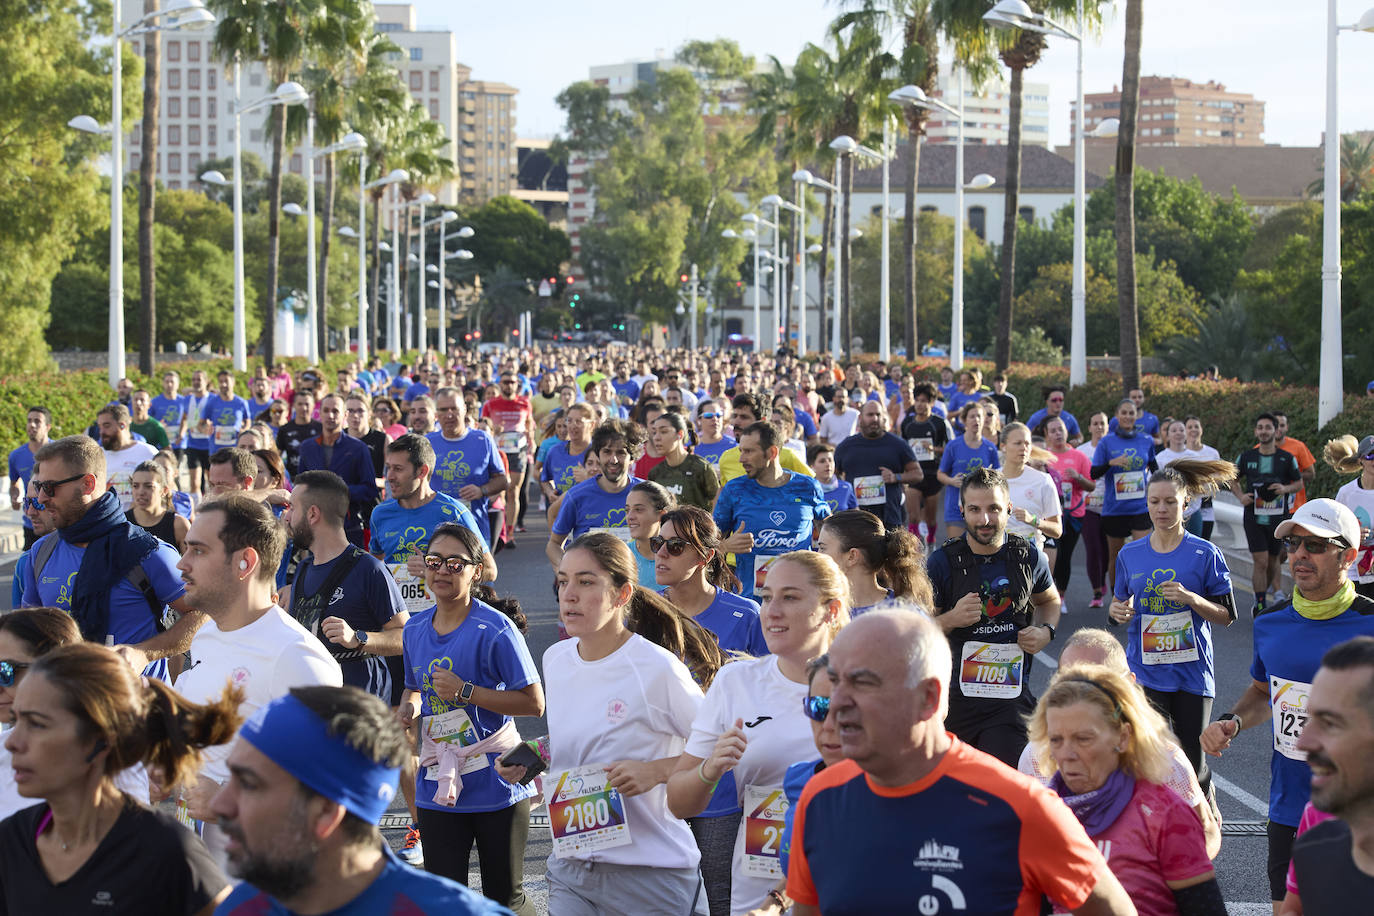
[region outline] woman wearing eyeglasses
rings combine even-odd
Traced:
[[[1362,543],[1348,574],[1358,592],[1366,597],[1374,598],[1374,507],[1374,435],[1367,436],[1357,442],[1353,436],[1348,435],[1328,441],[1324,450],[1324,459],[1337,473],[1358,475],[1340,488],[1334,499],[1351,510],[1360,524]]]
[[[523,916],[533,916],[536,908],[523,891],[523,864],[533,788],[505,782],[492,765],[492,761],[521,742],[512,717],[543,715],[544,696],[536,668],[523,638],[505,615],[471,596],[471,586],[481,570],[485,547],[478,534],[450,521],[435,528],[424,557],[425,584],[436,605],[409,618],[402,633],[406,689],[397,713],[407,727],[418,722],[421,738],[420,768],[416,775],[416,803],[426,871],[466,884],[471,850],[476,844],[484,894]]]
[[[1236,468],[1230,462],[1180,459],[1151,475],[1147,490],[1147,505],[1153,529],[1147,537],[1126,544],[1118,556],[1113,600],[1107,614],[1112,625],[1129,624],[1126,647],[1129,669],[1154,705],[1169,721],[1205,792],[1210,780],[1200,745],[1200,734],[1209,721],[1216,686],[1212,626],[1229,626],[1235,619],[1230,573],[1221,549],[1184,529],[1184,510],[1189,501],[1235,478]]]
[[[655,554],[652,544],[659,532],[659,519],[664,512],[676,506],[673,494],[658,483],[643,480],[631,488],[626,498],[626,526],[632,539],[631,547],[637,566],[639,582],[654,582]]]
[[[373,400],[372,405],[373,418],[379,428],[394,440],[409,432],[400,421],[401,417],[400,412],[395,402],[389,397],[380,397]]]
[[[1038,703],[1027,730],[1042,773],[1053,774],[1049,785],[1064,801],[1105,856],[1109,867],[1133,900],[1139,913],[1151,916],[1225,916],[1226,910],[1206,848],[1204,830],[1198,816],[1166,783],[1170,769],[1171,742],[1167,723],[1126,677],[1103,665],[1078,664],[1059,671]]]
[[[781,555],[769,566],[763,587],[758,590],[764,638],[772,655],[734,661],[723,668],[705,698],[668,788],[669,808],[679,817],[695,817],[705,809],[724,774],[734,772],[738,801],[746,815],[736,835],[732,870],[730,911],[737,914],[761,905],[781,874],[776,843],[757,843],[759,830],[750,831],[750,814],[780,794],[787,767],[813,753],[813,736],[796,711],[806,694],[808,662],[827,651],[834,634],[849,618],[849,583],[831,557],[806,550]]]

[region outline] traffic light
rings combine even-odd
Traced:
[[[565,278],[566,285],[567,283],[570,287],[574,283],[574,279],[571,275]]]
[[[685,273],[680,275],[680,282],[685,284],[690,281],[690,276]]]

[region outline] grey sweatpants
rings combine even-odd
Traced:
[[[700,891],[700,877],[697,869],[617,865],[550,856],[547,863],[549,916],[690,916]]]

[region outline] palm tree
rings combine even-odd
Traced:
[[[1141,369],[1135,262],[1135,232],[1133,188],[1135,139],[1137,122],[1141,57],[1142,21],[1141,0],[1126,0],[1125,45],[1115,181],[1116,207],[1115,222],[1120,339],[1121,374],[1125,392],[1138,387]]]
[[[153,375],[156,345],[155,258],[154,239],[159,98],[161,41],[158,29],[150,29],[143,35],[144,65],[143,104],[141,131],[142,151],[139,173],[138,229],[137,233],[141,315],[139,365],[142,374]],[[149,14],[158,10],[157,0],[145,0],[144,13]]]
[[[276,86],[296,73],[308,52],[330,56],[338,53],[339,31],[332,21],[337,8],[343,0],[293,0],[289,4],[278,0],[208,0],[206,5],[217,17],[218,21],[213,42],[214,53],[221,61],[262,61],[266,66],[270,85]],[[267,278],[263,291],[263,327],[260,342],[264,364],[270,366],[275,362],[274,335],[279,278],[281,182],[286,136],[286,107],[276,104],[269,109],[268,124],[272,139],[272,159],[267,188],[268,252]]]
[[[1361,143],[1359,135],[1345,133],[1340,140],[1340,194],[1342,203],[1349,203],[1374,186],[1374,136],[1370,137],[1367,142]],[[1308,185],[1306,192],[1309,197],[1319,197],[1324,191],[1324,178],[1319,177]],[[1319,171],[1323,171],[1323,164],[1319,163]]]

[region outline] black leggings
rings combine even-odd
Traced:
[[[1204,794],[1208,791],[1211,778],[1200,744],[1200,735],[1210,721],[1213,699],[1185,692],[1165,692],[1146,687],[1145,692],[1150,701],[1169,723],[1180,746],[1194,770]]]
[[[1062,598],[1070,580],[1072,571],[1072,559],[1075,548],[1080,538],[1082,519],[1070,516],[1066,513],[1063,517],[1063,532],[1057,540],[1057,549],[1053,576],[1056,587]]]
[[[474,813],[447,813],[419,807],[417,824],[424,846],[426,871],[467,886],[470,853],[476,842],[483,895],[508,907],[519,916],[535,916],[535,906],[523,890],[524,859],[529,826],[530,801],[526,799],[502,810]]]
[[[951,729],[961,740],[977,749],[996,758],[1009,767],[1016,768],[1022,752],[1028,742],[1026,726],[1018,721],[981,726]]]
[[[529,502],[529,486],[528,486],[532,462],[526,462],[521,474],[521,478],[519,486],[519,508],[516,520],[514,525],[520,526],[524,525],[525,517]]]

